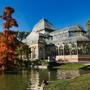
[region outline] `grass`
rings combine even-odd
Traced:
[[[45,86],[44,90],[90,90],[90,74],[85,74],[81,76],[71,80],[59,80],[49,83],[49,85]]]
[[[64,64],[59,66],[53,67],[56,68],[57,68],[65,70],[70,70],[75,69],[73,70],[79,69],[85,67],[85,65],[76,63],[77,64],[73,63],[67,63],[69,64]]]

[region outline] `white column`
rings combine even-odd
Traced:
[[[77,43],[75,43],[77,52],[77,56],[78,54],[78,48]]]
[[[59,54],[59,49],[60,45],[59,44],[57,45],[58,49],[58,56]]]
[[[70,56],[72,60],[72,52],[71,54],[72,50],[72,49],[71,45],[72,47],[71,43],[67,44],[69,45]]]

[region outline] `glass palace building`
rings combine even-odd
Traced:
[[[32,30],[32,32],[22,41],[25,43],[31,48],[31,60],[35,60],[37,59],[42,60],[50,58],[50,59],[54,59],[58,61],[77,62],[84,61],[90,61],[90,39],[86,36],[86,32],[81,26],[77,25],[64,28],[60,29],[58,29],[54,28],[54,27],[49,21],[45,19],[41,19],[34,27]]]

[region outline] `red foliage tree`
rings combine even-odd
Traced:
[[[11,62],[13,63],[15,59],[16,61],[16,57],[15,50],[17,47],[17,41],[16,37],[17,35],[15,31],[10,30],[11,27],[14,26],[18,26],[18,25],[15,19],[13,18],[12,17],[12,13],[14,13],[14,9],[10,7],[6,7],[4,10],[2,17],[1,15],[0,17],[5,21],[3,25],[4,29],[3,33],[0,35],[0,65],[5,67],[8,68],[8,63]],[[9,64],[9,68],[10,67],[14,64]]]

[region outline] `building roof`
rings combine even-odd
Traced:
[[[85,31],[80,25],[76,25],[74,26],[67,27],[60,29],[56,30],[50,33],[52,34],[61,33],[71,31],[77,32],[80,31],[86,32]]]
[[[45,29],[54,30],[55,30],[54,26],[47,20],[46,19],[42,19],[34,26],[32,31],[37,31]]]
[[[48,44],[58,42],[59,40],[62,41],[70,41],[68,40],[73,41],[90,41],[87,37],[83,36],[68,37],[68,38],[57,39],[55,42],[52,38],[52,37],[56,35],[65,33],[70,32],[85,32],[87,31],[83,31],[85,30],[79,25],[72,26],[60,29],[56,30],[52,24],[47,20],[45,19],[41,19],[34,27],[32,31],[32,32],[26,37],[27,38],[22,41],[26,43],[29,45],[33,43],[38,43],[39,39],[42,40],[39,38],[43,38],[46,40],[47,45]],[[48,30],[46,29],[51,30],[55,30],[50,33],[51,32],[45,32],[44,34],[39,32],[39,31],[44,30]],[[50,37],[50,39],[48,39],[48,38]],[[46,39],[44,38],[47,38],[47,39]]]
[[[90,41],[90,39],[88,37],[84,36],[80,36],[76,37],[76,40],[79,41]]]
[[[83,41],[83,42],[87,41],[90,42],[90,39],[88,37],[84,36],[80,35],[82,36],[76,36],[67,38],[60,40],[52,41],[48,41],[48,45],[50,43],[55,43],[53,44],[60,42],[65,42],[63,43],[71,42],[75,42],[79,41],[77,42]]]
[[[85,41],[90,42],[90,39],[88,37],[84,36],[80,35],[82,36],[77,36],[68,38],[62,41],[67,42],[81,42],[81,41],[85,42],[87,42]]]
[[[29,44],[33,43],[34,42],[38,42],[39,38],[39,33],[35,32],[31,32],[26,38],[26,40],[25,38],[22,42]]]
[[[71,26],[69,27],[69,31],[84,31],[84,29],[79,25],[74,25],[76,26]]]

